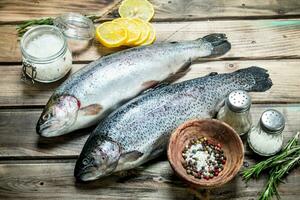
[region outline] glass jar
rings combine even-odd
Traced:
[[[95,30],[93,22],[89,18],[82,15],[78,13],[67,13],[62,15],[55,18],[53,22],[55,26],[62,30],[62,31],[64,35],[67,39],[68,45],[72,53],[78,54],[84,51],[89,48],[92,42],[93,37],[94,39]]]
[[[68,48],[66,39],[60,29],[54,26],[45,25],[41,25],[31,29],[25,33],[21,40],[21,49],[23,65],[22,72],[23,70],[23,78],[27,75],[33,82],[35,81],[47,83],[56,81],[60,79],[66,75],[70,70],[72,66],[72,57],[71,53]]]
[[[225,105],[222,107],[218,113],[217,118],[222,121],[223,121],[232,127],[240,136],[246,134],[251,129],[252,123],[252,118],[250,112],[251,102],[251,98],[248,94],[247,92],[240,90],[235,90],[229,94],[225,101]]]
[[[256,126],[252,128],[248,135],[248,143],[252,150],[256,153],[262,156],[271,156],[277,153],[282,149],[283,143],[283,137],[282,132],[284,129],[285,125],[285,121],[283,115],[278,111],[273,109],[269,109],[264,112],[261,117],[259,122]]]

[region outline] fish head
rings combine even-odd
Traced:
[[[80,107],[80,103],[76,98],[72,96],[65,95],[63,96],[53,97],[49,100],[42,113],[38,121],[36,128],[37,133],[42,136],[46,137],[50,137],[57,136],[65,134],[68,130],[75,122],[77,118],[78,111]]]
[[[101,136],[92,134],[86,143],[77,161],[75,166],[74,175],[78,181],[90,181],[94,180],[110,175],[116,169],[121,153],[119,144],[113,141],[106,139],[101,139]]]

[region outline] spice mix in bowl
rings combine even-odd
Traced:
[[[170,138],[168,149],[168,158],[172,167],[179,177],[186,181],[190,185],[194,187],[210,188],[219,187],[232,179],[238,172],[243,162],[244,154],[244,148],[241,140],[238,134],[228,125],[220,121],[208,119],[206,120],[194,120],[188,121],[177,128]]]

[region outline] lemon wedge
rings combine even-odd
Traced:
[[[111,48],[112,47],[118,47],[124,44],[127,40],[128,32],[127,34],[127,30],[123,25],[122,27],[119,23],[113,22],[104,22],[96,28],[96,37],[100,43],[107,47]]]
[[[125,45],[131,45],[138,40],[139,40],[142,30],[141,32],[139,25],[134,20],[127,18],[118,18],[112,21],[120,24],[120,25],[125,27],[126,28],[128,33],[127,40],[126,39]]]
[[[137,18],[141,19],[145,21],[150,21],[154,14],[154,10],[153,6],[149,1],[145,0],[124,0],[121,4],[118,11],[119,11],[120,16],[123,18]]]

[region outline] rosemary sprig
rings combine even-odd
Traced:
[[[292,169],[297,166],[300,162],[300,145],[298,145],[298,138],[300,133],[298,132],[288,143],[283,149],[280,154],[271,157],[264,161],[262,161],[255,165],[250,168],[243,171],[243,178],[247,181],[253,178],[257,178],[261,173],[267,169],[270,171],[268,181],[266,186],[260,196],[258,200],[266,200],[270,199],[274,195],[279,199],[280,197],[278,192],[277,187],[282,180],[288,173]]]
[[[16,29],[18,33],[18,36],[21,37],[24,35],[26,31],[30,29],[32,27],[38,25],[53,25],[54,18],[50,17],[46,18],[38,19],[24,21],[24,22],[18,25],[17,25]],[[93,21],[94,22],[100,18],[102,16],[94,15],[84,15]]]
[[[28,20],[19,25],[18,24],[16,29],[18,33],[18,36],[21,37],[30,27],[38,25],[53,25],[53,18],[44,18],[42,19]]]
[[[268,160],[262,161],[260,162],[250,168],[243,171],[243,176],[244,180],[248,181],[249,180],[252,178],[258,178],[258,177],[261,173],[261,172],[265,170],[281,164],[291,159],[290,156],[296,153],[296,152],[300,153],[300,146],[291,146],[291,148],[284,150],[278,155],[276,155],[267,159]]]
[[[287,161],[275,167],[270,173],[270,177],[264,190],[259,198],[259,200],[265,200],[272,199],[270,198],[274,195],[276,195],[277,199],[280,199],[279,192],[278,194],[277,187],[282,180],[285,175],[287,175],[290,170],[298,164],[300,163],[300,156],[299,152],[297,156],[296,154],[290,161]]]

